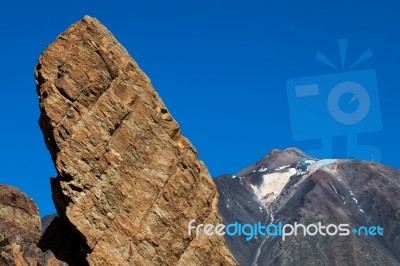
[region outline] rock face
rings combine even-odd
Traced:
[[[42,252],[36,245],[40,238],[41,234],[41,223],[37,207],[30,198],[15,188],[3,185],[0,185],[0,265],[13,265],[17,266],[34,265],[57,265],[61,266],[66,264],[57,260],[50,251]]]
[[[41,56],[35,71],[41,112],[40,123],[47,146],[52,156],[58,175],[52,182],[53,197],[59,217],[46,229],[67,228],[80,253],[72,264],[108,265],[237,265],[227,248],[223,237],[188,237],[188,221],[195,218],[197,222],[217,224],[222,220],[217,209],[218,194],[206,168],[197,158],[196,150],[181,133],[179,127],[153,88],[149,79],[108,30],[94,18],[86,17],[63,32],[46,50]],[[59,254],[60,250],[48,244],[45,237],[41,243]],[[60,243],[60,238],[51,241]]]
[[[294,147],[283,151],[275,150],[257,163],[248,167],[234,176],[230,175],[221,176],[215,180],[221,196],[218,205],[226,224],[235,221],[254,224],[260,221],[264,224],[275,223],[292,224],[296,222],[308,225],[320,222],[324,225],[333,224],[350,224],[349,229],[380,225],[384,230],[384,236],[365,236],[351,233],[347,236],[303,236],[301,230],[298,236],[290,236],[284,241],[279,237],[267,237],[259,236],[247,242],[243,236],[226,237],[231,251],[241,265],[400,265],[400,171],[372,162],[353,160],[319,160],[312,158]]]

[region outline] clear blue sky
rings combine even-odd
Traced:
[[[169,109],[182,128],[184,135],[192,141],[213,176],[235,172],[256,161],[274,148],[282,149],[292,146],[308,149],[319,141],[294,141],[286,85],[288,79],[341,73],[313,59],[320,50],[336,65],[341,65],[337,39],[348,39],[347,60],[351,64],[369,47],[373,53],[373,57],[357,66],[353,70],[375,69],[380,108],[379,116],[382,121],[383,130],[359,135],[360,142],[378,147],[382,154],[382,162],[398,168],[399,131],[400,37],[400,8],[396,1],[211,1],[81,1],[9,1],[0,2],[1,63],[0,68],[1,87],[0,110],[2,129],[0,133],[1,161],[0,183],[16,186],[31,196],[39,206],[42,215],[54,212],[48,178],[56,174],[37,122],[39,111],[33,72],[38,57],[48,44],[72,23],[82,18],[85,14],[98,18],[127,49],[150,78]],[[345,157],[343,136],[335,139],[335,155]],[[314,110],[322,115],[325,105]]]

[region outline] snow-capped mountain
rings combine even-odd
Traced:
[[[400,171],[372,162],[353,160],[315,159],[295,148],[290,148],[283,151],[274,150],[258,162],[233,175],[225,175],[214,179],[220,195],[218,204],[226,225],[235,222],[253,224],[260,222],[264,224],[275,223],[291,224],[295,222],[307,225],[320,222],[324,224],[349,224],[350,228],[381,226],[384,230],[383,236],[368,236],[352,233],[347,236],[305,236],[301,235],[288,237],[284,242],[280,237],[257,236],[249,241],[243,236],[226,236],[227,243],[232,253],[241,265],[400,265]]]

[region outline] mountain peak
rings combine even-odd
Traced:
[[[316,160],[316,159],[295,147],[291,147],[284,150],[274,149],[269,152],[269,153],[260,160],[254,164],[247,167],[236,174],[238,176],[247,175],[252,172],[261,169],[275,169],[281,167],[285,165],[291,165],[306,160]]]
[[[383,165],[367,161],[328,159],[316,160],[295,147],[283,150],[273,150],[260,161],[241,171],[235,176],[223,176],[215,179],[220,195],[218,206],[226,224],[238,221],[243,224],[255,224],[260,222],[266,225],[272,223],[292,224],[297,223],[307,225],[319,223],[326,224],[347,224],[350,229],[377,226],[384,228],[384,236],[371,236],[351,234],[344,236],[326,236],[318,235],[313,237],[293,236],[282,242],[279,237],[258,236],[249,241],[242,237],[227,237],[228,246],[241,265],[324,265],[331,264],[333,257],[337,265],[399,265],[400,259],[400,229],[398,225],[400,218],[400,171]],[[370,256],[364,256],[366,251]]]

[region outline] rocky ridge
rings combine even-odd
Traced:
[[[0,185],[0,265],[17,266],[35,265],[52,266],[63,266],[67,264],[57,260],[51,251],[44,252],[36,246],[41,236],[41,224],[37,206],[29,197],[21,192],[16,188],[4,185]]]

